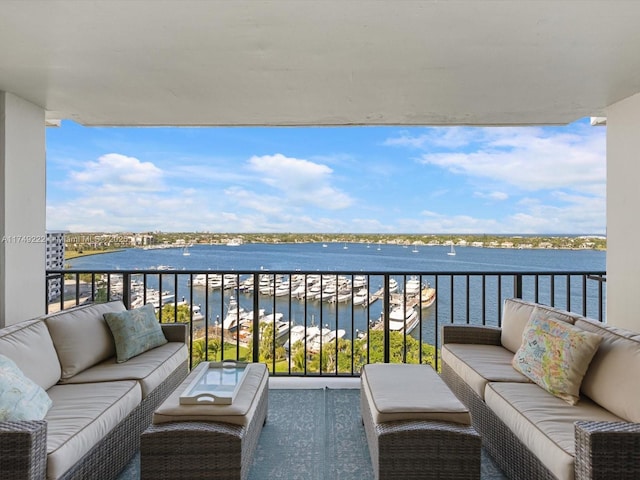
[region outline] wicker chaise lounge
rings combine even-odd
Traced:
[[[462,325],[452,325],[443,327],[442,378],[470,410],[474,426],[482,436],[483,445],[511,480],[537,480],[640,479],[640,387],[640,335],[600,324],[571,313],[515,299],[508,299],[504,304],[502,328]],[[571,405],[547,392],[514,369],[511,364],[525,325],[534,316],[538,318],[554,317],[601,336],[602,340],[585,374],[578,404]]]

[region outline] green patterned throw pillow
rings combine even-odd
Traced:
[[[150,303],[136,309],[119,312],[110,312],[103,315],[114,337],[116,352],[116,359],[118,363],[124,362],[131,358],[168,342],[163,333],[160,325],[155,316],[154,306]]]
[[[561,320],[532,316],[523,332],[523,342],[513,358],[513,367],[550,393],[573,405],[578,404],[580,386],[589,364],[594,356],[603,337],[581,329]]]
[[[0,421],[43,420],[53,403],[45,390],[30,379],[26,377],[23,373],[13,361],[4,355],[0,355]]]

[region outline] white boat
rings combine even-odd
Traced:
[[[356,289],[360,288],[368,286],[367,285],[367,277],[364,275],[355,275],[353,279],[353,288]]]
[[[426,308],[431,306],[435,302],[436,298],[436,290],[433,288],[428,286],[423,287],[421,293],[421,308]]]
[[[447,252],[447,255],[451,256],[455,256],[456,254],[455,249],[453,244],[452,242],[451,247],[449,252]]]
[[[188,284],[195,286],[207,286],[213,289],[221,288],[222,284],[222,276],[219,274],[211,273],[209,274],[199,274],[193,275],[192,279],[188,280]]]
[[[239,306],[237,300],[232,296],[230,298],[226,316],[223,321],[223,329],[230,331],[235,331],[240,327],[253,321],[253,311],[246,311],[243,307]],[[264,309],[260,309],[258,312],[259,318],[264,317]]]
[[[277,286],[274,293],[276,297],[283,296],[288,296],[290,293],[290,284],[287,280]]]
[[[330,283],[324,286],[324,290],[322,292],[321,297],[322,301],[328,302],[332,302],[335,298],[337,294],[335,281]]]
[[[144,297],[144,293],[139,294],[131,303],[132,308],[136,308],[145,304],[153,304],[154,308],[158,309],[165,305],[165,304],[173,302],[176,296],[168,291],[163,291],[161,295],[156,289],[148,288],[147,291],[146,300]]]
[[[361,305],[366,305],[368,301],[368,292],[367,288],[363,287],[362,286],[354,295],[353,300],[353,304],[354,306]]]
[[[305,298],[307,289],[306,284],[302,283],[297,286],[291,291],[291,296],[292,298],[301,299]]]
[[[295,345],[298,341],[303,341],[306,335],[306,327],[303,325],[293,325],[290,329],[289,335],[289,339],[285,342],[284,347],[288,353],[291,345]]]
[[[344,329],[335,330],[331,330],[328,328],[321,328],[313,326],[307,329],[307,337],[306,339],[307,351],[313,353],[318,353],[324,345],[335,341],[343,337],[346,333]]]
[[[281,344],[287,335],[291,328],[289,322],[283,321],[282,319],[284,315],[281,313],[276,313],[263,316],[260,318],[261,334],[262,335],[263,328],[261,327],[268,325],[275,325],[275,336],[276,344]]]
[[[190,256],[190,254],[188,246],[185,246],[183,250],[183,251],[182,255],[185,256]]]
[[[238,287],[239,290],[244,293],[250,293],[254,291],[254,279],[253,275],[252,275],[241,281]]]
[[[227,242],[226,245],[229,246],[234,247],[242,245],[242,239],[238,238],[234,238]]]
[[[389,293],[393,293],[397,292],[398,288],[398,284],[396,280],[392,278],[390,278],[389,281]]]
[[[403,305],[392,308],[389,314],[389,327],[390,331],[399,331],[401,332],[406,331],[407,334],[412,332],[415,329],[419,322],[418,312],[414,308],[410,308],[405,311],[404,307]],[[382,317],[381,322],[382,324]]]
[[[345,303],[350,301],[352,297],[352,291],[350,287],[344,287],[339,290],[335,296],[329,299],[330,304],[331,303]]]
[[[420,281],[418,277],[416,276],[412,276],[406,281],[405,286],[405,293],[408,295],[415,295],[419,293],[420,291]]]

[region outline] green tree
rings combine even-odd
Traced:
[[[190,323],[191,313],[190,306],[185,304],[180,304],[176,306],[175,304],[168,304],[163,306],[162,311],[162,323],[172,323],[176,322],[181,323]],[[156,313],[156,317],[160,318],[159,313]]]
[[[274,332],[274,324],[272,323],[260,322],[260,344],[259,348],[260,354],[260,361],[267,363],[273,360],[274,346],[273,336]]]

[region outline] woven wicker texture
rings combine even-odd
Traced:
[[[575,467],[576,479],[590,479],[605,480],[609,479],[624,480],[640,479],[640,424],[611,422],[576,422],[576,462]]]
[[[361,397],[361,411],[374,472],[376,479],[384,480],[401,479],[448,480],[479,480],[481,471],[481,438],[473,427],[444,422],[408,420],[376,424],[373,419],[369,403],[363,394]]]
[[[180,422],[151,425],[143,434],[141,440],[141,479],[155,480],[186,479],[199,479],[238,480],[247,478],[253,454],[257,446],[262,427],[266,420],[268,404],[268,390],[266,387],[258,392],[259,397],[257,409],[248,425],[242,426],[211,422]]]
[[[498,327],[484,326],[462,325],[444,325],[442,328],[442,343],[474,344],[495,345],[501,345],[501,331]]]
[[[0,478],[10,480],[32,480],[46,478],[46,433],[47,427],[45,421],[20,421],[18,422],[0,422]]]

